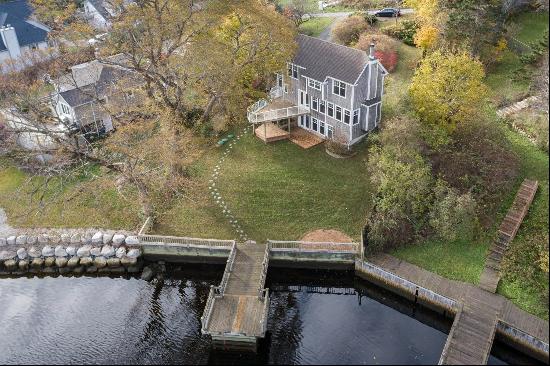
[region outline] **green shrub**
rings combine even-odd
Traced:
[[[414,37],[419,27],[419,26],[415,21],[409,20],[403,20],[400,24],[394,25],[388,27],[383,30],[384,33],[390,36],[398,39],[402,41],[406,44],[410,46],[415,46]]]
[[[430,225],[434,230],[436,235],[441,239],[452,241],[459,239],[466,240],[471,240],[478,227],[476,211],[476,203],[472,196],[469,192],[461,195],[458,191],[449,187],[447,183],[439,179],[434,189],[434,203],[429,216]]]

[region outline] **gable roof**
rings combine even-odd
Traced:
[[[97,11],[106,21],[111,15],[110,13],[107,9],[104,0],[87,0]]]
[[[328,76],[345,82],[351,84],[355,83],[365,68],[369,63],[369,58],[366,52],[356,49],[329,42],[313,37],[300,34],[297,38],[298,50],[293,62],[297,65],[306,68],[302,72],[303,75],[319,81],[324,81]]]
[[[70,74],[64,76],[57,80],[57,85],[59,93],[62,97],[72,108],[95,100],[104,98],[107,94],[110,87],[116,84],[118,80],[134,75],[134,73],[128,70],[118,66],[109,65],[96,60],[86,63],[74,66],[71,70]]]
[[[15,30],[20,47],[36,43],[45,42],[47,39],[48,32],[44,29],[33,24],[35,22],[28,20],[32,13],[32,10],[26,0],[11,0],[13,1],[0,2],[0,27],[11,25]],[[0,39],[0,50],[2,50],[2,44],[6,49],[6,47]]]

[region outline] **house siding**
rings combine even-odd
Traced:
[[[282,74],[283,86],[287,86],[287,93],[283,93],[283,98],[297,105],[300,104],[300,91],[304,91],[308,94],[310,106],[313,97],[342,108],[342,115],[346,109],[350,111],[350,124],[347,124],[327,115],[319,112],[311,109],[310,116],[324,122],[333,127],[335,138],[349,143],[359,138],[376,127],[379,123],[381,112],[381,104],[370,107],[361,104],[370,99],[372,103],[378,103],[382,95],[384,75],[377,61],[370,62],[366,65],[355,85],[346,84],[346,98],[333,93],[334,79],[329,76],[324,80],[315,80],[321,83],[321,91],[308,86],[308,79],[303,74],[303,69],[298,64],[298,79],[291,78],[285,69]],[[359,124],[353,125],[353,110],[360,110]]]

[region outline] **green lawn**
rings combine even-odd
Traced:
[[[370,205],[368,177],[366,171],[366,145],[359,146],[359,152],[355,157],[348,159],[335,159],[327,155],[322,144],[306,150],[288,141],[266,144],[248,134],[240,141],[224,163],[218,183],[221,194],[249,236],[258,241],[269,239],[298,239],[309,231],[320,228],[341,230],[355,239],[359,239],[366,213]]]
[[[249,134],[239,140],[224,162],[217,185],[224,199],[250,238],[260,241],[267,239],[298,239],[307,232],[320,228],[340,230],[358,240],[370,202],[366,160],[367,153],[365,143],[358,147],[359,153],[351,159],[335,159],[326,155],[323,144],[306,151],[287,141],[266,144]],[[139,210],[130,193],[124,201],[103,177],[74,182],[63,193],[63,198],[74,197],[66,204],[56,203],[39,215],[20,216],[29,206],[21,204],[20,199],[14,199],[14,195],[26,175],[14,168],[0,169],[0,207],[5,208],[12,225],[19,226],[87,227],[98,226],[135,229],[140,226]],[[224,148],[210,148],[195,165],[193,184],[182,196],[172,202],[172,208],[160,214],[154,231],[167,235],[224,238],[237,238],[236,234],[219,208],[209,194],[208,187],[212,172]],[[36,205],[29,204],[36,210]]]
[[[315,17],[301,24],[299,28],[299,32],[310,36],[317,37],[328,27],[335,21],[335,18],[325,17]]]
[[[518,30],[514,37],[522,42],[527,43],[541,39],[544,33],[548,28],[549,16],[548,12],[528,12],[526,13],[522,13],[513,18],[512,23],[512,28],[517,28]]]

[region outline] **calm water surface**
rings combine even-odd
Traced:
[[[268,339],[261,345],[261,352],[255,356],[211,352],[208,338],[200,335],[200,320],[210,285],[219,283],[222,270],[214,272],[203,267],[195,267],[190,270],[175,272],[163,280],[148,282],[133,278],[84,277],[8,278],[0,279],[0,363],[93,363],[98,364],[119,363],[201,363],[338,364],[432,364],[437,362],[445,341],[449,324],[437,315],[420,309],[349,275],[327,272],[305,277],[292,272],[278,271],[269,275],[268,285],[272,290]]]

